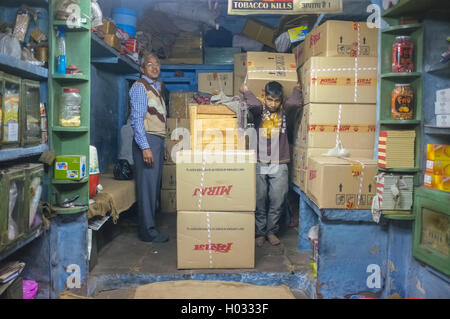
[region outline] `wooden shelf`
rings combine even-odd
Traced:
[[[80,26],[74,27],[70,27],[67,23],[67,21],[62,20],[58,20],[53,22],[53,26],[56,27],[65,27],[66,32],[85,32],[90,31],[90,24],[88,23],[84,24],[80,24]]]
[[[422,121],[420,120],[380,120],[380,124],[385,125],[417,125],[421,124]]]
[[[408,24],[406,25],[398,25],[387,28],[382,31],[382,33],[388,34],[399,35],[407,35],[423,27],[422,26],[421,24]]]
[[[425,125],[424,127],[424,131],[426,134],[435,135],[450,135],[450,128],[445,128],[428,125]]]
[[[415,216],[411,214],[402,214],[398,215],[390,214],[382,214],[382,215],[385,219],[396,220],[415,220]]]
[[[426,72],[437,76],[450,77],[450,61],[446,62],[448,63],[437,63],[429,66],[425,68]]]
[[[402,78],[406,79],[410,79],[422,77],[420,72],[411,72],[409,73],[386,73],[381,75],[381,78],[384,79],[402,79]]]
[[[84,133],[89,131],[89,128],[85,126],[75,127],[69,127],[55,126],[52,128],[53,132],[61,132],[74,133],[78,132],[79,133]]]
[[[378,167],[378,170],[383,172],[392,173],[415,173],[419,172],[420,169],[418,168],[384,168]]]
[[[12,254],[30,243],[34,240],[39,237],[43,234],[42,225],[36,229],[29,234],[26,234],[19,238],[4,249],[4,250],[0,251],[0,261],[4,259]]]
[[[87,75],[83,74],[52,74],[50,78],[58,80],[62,82],[66,81],[68,82],[79,81],[83,82],[85,81],[89,81],[89,79]]]
[[[18,148],[4,149],[0,150],[0,161],[7,161],[14,160],[20,158],[40,155],[40,154],[46,150],[48,150],[48,145],[46,144],[41,144],[41,145],[23,148]]]
[[[33,80],[42,81],[47,80],[48,76],[48,69],[30,63],[11,56],[3,55],[5,54],[0,54],[0,70],[7,73],[29,79]]]
[[[80,180],[66,180],[52,179],[52,184],[57,185],[66,185],[79,184],[83,184],[89,182],[89,176],[86,176],[86,177]]]

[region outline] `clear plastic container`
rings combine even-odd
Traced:
[[[78,89],[69,88],[65,88],[63,93],[61,97],[60,105],[60,109],[59,124],[65,127],[77,127],[81,125],[81,96]]]

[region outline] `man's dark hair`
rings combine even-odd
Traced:
[[[279,82],[273,81],[268,83],[267,83],[265,87],[265,95],[267,96],[271,96],[277,98],[283,99],[283,87]]]

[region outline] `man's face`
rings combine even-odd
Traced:
[[[277,112],[281,105],[281,97],[274,97],[270,95],[266,95],[268,96],[265,96],[265,103],[268,108],[270,112]]]
[[[144,75],[153,80],[157,80],[160,74],[160,65],[158,61],[155,57],[151,56],[151,57],[145,59],[144,67],[141,67],[141,71]]]

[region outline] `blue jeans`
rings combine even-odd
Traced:
[[[262,237],[272,234],[276,234],[279,230],[279,221],[281,216],[284,211],[285,199],[286,199],[289,187],[288,182],[288,168],[287,164],[271,164],[257,163],[257,169],[256,184],[257,192],[256,196],[257,200],[256,204],[255,223],[256,237]]]

